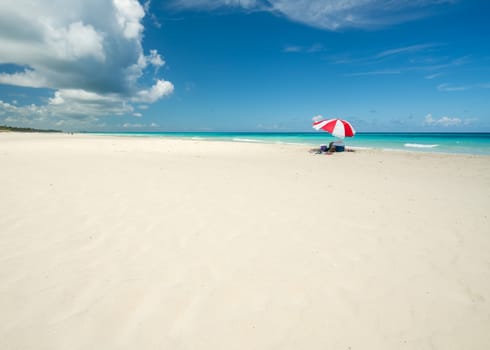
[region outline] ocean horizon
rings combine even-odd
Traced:
[[[359,132],[353,137],[344,139],[346,146],[355,149],[374,149],[403,151],[458,154],[490,155],[490,132],[471,132],[467,133],[453,132]],[[324,132],[194,132],[84,132],[88,134],[135,137],[155,137],[162,138],[241,142],[276,144],[291,144],[317,147],[335,140],[336,138]]]

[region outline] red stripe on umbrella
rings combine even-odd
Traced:
[[[313,127],[317,130],[321,129],[326,131],[336,137],[342,138],[347,137],[351,137],[355,135],[355,131],[351,124],[347,121],[339,119],[332,119],[328,120],[321,120],[313,122]]]

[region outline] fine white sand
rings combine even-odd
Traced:
[[[361,150],[328,156],[311,154],[305,146],[292,146],[79,135],[0,133],[0,349],[227,349],[418,349],[490,349],[490,157],[445,155]]]

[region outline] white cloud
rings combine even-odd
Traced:
[[[148,128],[155,128],[159,126],[158,124],[154,123],[147,124],[139,123],[125,123],[121,125],[123,128],[127,128],[131,129],[131,128],[135,129]]]
[[[140,21],[144,17],[145,13],[144,9],[138,1],[132,0],[113,0],[113,3],[116,9],[116,15],[117,21],[123,33],[125,38],[130,39],[135,39],[140,38],[141,34],[143,31],[143,27]]]
[[[2,72],[0,67],[0,84],[6,84],[27,87],[53,89],[53,95],[47,104],[36,108],[45,110],[45,114],[51,118],[66,116],[81,118],[99,117],[106,115],[132,113],[133,108],[129,103],[136,102],[153,103],[173,92],[173,84],[158,77],[155,86],[146,86],[140,83],[150,67],[155,68],[153,74],[157,74],[159,68],[165,64],[165,60],[157,50],[150,49],[146,55],[142,46],[143,29],[142,20],[145,15],[145,10],[138,0],[53,0],[46,2],[26,0],[17,0],[13,2],[3,2],[0,6],[0,41],[2,45],[0,52],[0,64],[8,64],[12,67],[18,67],[17,71]],[[23,110],[18,109],[12,112],[22,116]],[[149,1],[144,5],[149,8]]]
[[[449,84],[443,83],[445,84],[439,84],[436,88],[440,91],[448,92],[455,91],[463,91],[467,90],[471,88],[470,86],[458,85],[460,86],[456,85]]]
[[[299,46],[296,46],[290,45],[283,48],[283,52],[290,53],[302,52],[304,50],[303,47]]]
[[[364,72],[354,73],[347,74],[347,76],[368,76],[387,75],[394,75],[401,74],[401,71],[399,70],[394,70],[388,69],[386,70],[381,70]]]
[[[143,5],[145,12],[149,15],[152,20],[153,24],[158,28],[161,28],[162,25],[161,24],[158,20],[156,16],[150,11],[151,0],[146,0]]]
[[[432,74],[425,76],[425,79],[430,80],[431,80],[443,75],[443,73],[436,73]]]
[[[214,9],[225,6],[236,7],[241,7],[246,9],[250,9],[261,6],[262,1],[258,0],[175,0],[172,5],[179,8],[195,8]]]
[[[144,124],[134,123],[124,123],[122,126],[125,128],[140,128],[144,127]]]
[[[118,101],[118,98],[116,97],[111,98],[110,96],[106,95],[101,95],[93,92],[87,91],[80,89],[61,89],[63,90],[56,91],[54,99],[50,99],[50,103],[54,104],[58,104],[65,103],[66,100],[69,100],[83,102],[91,102],[91,103],[103,101]]]
[[[409,53],[418,52],[432,47],[436,45],[433,44],[416,44],[418,45],[413,45],[386,50],[376,55],[376,58],[383,58],[385,57],[397,55],[405,53]]]
[[[137,97],[133,98],[133,101],[138,102],[146,103],[150,103],[154,102],[164,96],[169,94],[173,92],[174,87],[172,83],[168,82],[169,81],[158,80],[155,85],[154,85],[148,90],[142,90],[138,92]]]
[[[45,40],[46,44],[56,57],[61,60],[75,61],[75,60],[86,57],[92,57],[99,61],[105,61],[105,55],[103,47],[103,34],[97,32],[92,25],[84,25],[82,21],[78,21],[69,24],[68,27],[53,28],[48,22],[45,27]]]
[[[121,115],[133,113],[134,109],[132,105],[123,100],[117,95],[99,94],[89,91],[74,89],[63,89],[55,92],[54,98],[49,99],[48,105],[44,106],[47,110],[50,116],[60,116],[79,119],[88,116],[97,118],[112,115]]]
[[[428,7],[456,2],[453,0],[415,0],[411,1],[401,0],[350,0],[346,1],[332,0],[173,0],[172,4],[176,8],[181,9],[190,8],[212,10],[222,7],[242,8],[251,11],[268,11],[285,17],[293,21],[303,23],[314,27],[331,30],[335,30],[346,27],[369,28],[394,24],[416,19],[425,16],[429,13]]]
[[[24,106],[16,106],[7,103],[0,100],[0,124],[5,124],[7,125],[32,127],[44,129],[49,128],[58,128],[62,127],[67,130],[80,130],[103,127],[105,124],[100,122],[98,117],[91,115],[84,115],[74,114],[70,116],[66,112],[65,114],[57,113],[51,108],[48,106],[38,106],[33,104]]]
[[[431,114],[429,114],[425,116],[424,121],[424,125],[431,126],[442,126],[446,127],[450,126],[454,126],[462,124],[463,122],[460,118],[450,117],[444,116],[438,119],[434,119]]]
[[[9,74],[5,73],[0,73],[0,84],[4,84],[20,86],[25,87],[32,87],[37,88],[46,86],[47,82],[45,78],[36,72],[32,70],[25,70],[22,72],[13,73]]]
[[[284,47],[282,51],[286,53],[295,53],[299,52],[314,53],[325,51],[325,49],[323,45],[318,43],[312,45],[304,47],[304,46],[289,45]]]
[[[160,54],[158,54],[157,50],[150,50],[150,54],[148,57],[149,62],[154,66],[156,67],[160,67],[164,65],[165,63],[165,61],[161,58]]]
[[[437,124],[441,125],[446,126],[458,125],[462,123],[461,119],[457,118],[453,118],[445,116],[444,116],[437,120]]]
[[[440,91],[447,92],[460,91],[464,91],[472,89],[490,89],[490,83],[483,83],[467,85],[457,85],[445,83],[443,84],[439,84],[436,88]]]

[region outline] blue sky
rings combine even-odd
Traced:
[[[490,7],[487,1],[439,0],[352,0],[348,1],[318,0],[169,0],[165,1],[107,0],[67,0],[37,1],[20,0],[0,6],[0,124],[69,130],[110,131],[311,131],[311,120],[315,115],[347,119],[360,131],[490,131],[490,25],[487,19]]]

